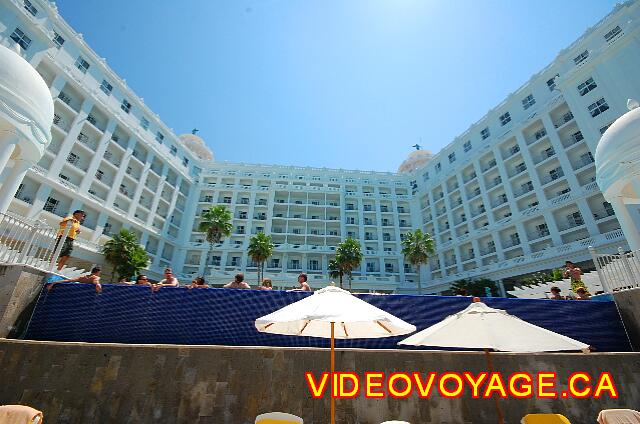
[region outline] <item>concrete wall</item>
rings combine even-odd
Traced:
[[[628,336],[634,351],[640,352],[640,289],[632,289],[614,293],[613,297],[616,303]]]
[[[36,298],[42,286],[42,282],[45,274],[39,271],[26,266],[16,265],[9,266],[0,266],[0,337],[6,337],[11,334],[11,337],[19,336],[21,325],[25,325],[29,317],[24,315],[28,315],[32,308],[32,303]]]
[[[329,397],[317,401],[311,398],[304,377],[306,371],[317,373],[328,370],[329,350],[290,348],[248,348],[204,346],[131,345],[36,342],[0,339],[0,403],[25,403],[44,411],[46,423],[217,423],[230,424],[253,423],[256,415],[269,411],[286,411],[303,417],[306,423],[328,423]],[[581,369],[597,375],[605,370],[611,372],[620,393],[618,400],[604,396],[599,399],[510,399],[501,401],[508,423],[517,423],[526,412],[561,412],[574,423],[592,423],[601,409],[620,407],[639,408],[640,398],[640,353],[614,354],[492,354],[494,370],[507,374],[517,371],[555,371],[562,382],[573,372]],[[361,396],[354,399],[337,400],[337,424],[367,423],[376,424],[389,419],[402,419],[415,424],[496,423],[495,404],[490,400],[474,400],[466,393],[458,399],[445,399],[436,394],[430,399],[421,399],[414,395],[405,399],[372,400]],[[487,369],[483,353],[351,350],[338,350],[335,369],[356,372],[361,375],[366,371],[394,372],[467,371],[477,373]],[[560,382],[559,389],[567,388]]]

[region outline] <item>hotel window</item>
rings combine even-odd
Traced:
[[[589,53],[588,50],[586,50],[584,51],[573,59],[575,64],[578,65],[588,58],[589,57]]]
[[[108,97],[111,93],[113,88],[111,84],[107,81],[103,79],[100,86],[100,88]]]
[[[559,76],[559,74],[556,74],[553,78],[549,79],[546,83],[549,89],[549,91],[553,91],[556,87],[556,78],[560,77]]]
[[[499,117],[502,127],[511,121],[510,113],[508,112],[507,112]]]
[[[183,166],[187,167],[189,163],[189,159],[185,157],[183,157],[183,161],[182,162]]]
[[[429,179],[429,174],[430,173],[426,172],[425,173],[424,172],[422,176],[423,180],[424,181],[430,180]]]
[[[487,139],[490,135],[490,132],[488,126],[481,131],[481,136],[483,140]]]
[[[32,4],[29,0],[24,0],[24,9],[28,11],[32,16],[36,16],[38,12],[38,11]]]
[[[144,130],[148,130],[149,126],[149,122],[145,117],[141,117],[140,120],[140,125]]]
[[[532,106],[536,103],[535,99],[532,94],[530,94],[522,100],[522,104],[524,109],[526,110]]]
[[[23,31],[18,28],[16,28],[11,35],[10,38],[18,44],[19,44],[22,49],[27,50],[31,42],[31,40]]]
[[[176,146],[171,145],[173,146],[170,147],[170,151],[172,155],[176,156],[177,152],[177,150]]]
[[[621,28],[618,26],[617,26],[605,34],[604,37],[607,42],[609,42],[619,34],[621,33]]]
[[[590,78],[584,82],[577,87],[578,90],[581,96],[585,95],[596,88],[597,88],[597,85],[593,79],[594,78]]]
[[[165,137],[164,136],[161,132],[157,132],[155,138],[155,139],[158,143],[162,144],[163,141]]]
[[[442,168],[441,165],[441,163],[437,163],[435,166],[435,168],[436,172],[440,172]]]
[[[121,108],[124,112],[129,113],[130,113],[131,108],[131,104],[125,99],[123,99],[121,104]]]
[[[449,164],[450,163],[451,163],[455,162],[456,158],[455,152],[454,152],[448,155]]]
[[[469,140],[465,142],[463,146],[465,152],[467,152],[471,150],[472,146],[471,141]]]
[[[54,31],[54,35],[52,39],[52,41],[56,44],[58,48],[62,47],[65,41],[65,39],[59,35],[56,31]]]
[[[587,107],[592,117],[595,117],[599,115],[609,109],[609,107],[604,98],[602,98],[593,103]]]
[[[90,64],[81,56],[79,56],[75,62],[75,66],[83,73],[86,73],[90,66]]]
[[[43,210],[50,212],[55,213],[56,209],[60,203],[57,199],[50,197],[49,196],[43,208]]]

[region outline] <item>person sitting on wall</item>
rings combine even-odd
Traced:
[[[273,290],[272,281],[270,278],[263,278],[262,282],[260,286],[258,286],[258,290]]]
[[[554,300],[565,300],[565,298],[564,297],[560,295],[561,290],[557,286],[553,286],[550,290],[551,294],[549,297],[549,299]]]
[[[61,280],[57,281],[47,284],[47,288],[49,291],[52,290],[55,285],[61,283],[74,282],[81,283],[94,284],[96,292],[101,293],[102,289],[100,282],[100,277],[101,269],[98,265],[92,269],[90,274],[78,277],[71,279]]]
[[[137,277],[135,282],[124,282],[124,284],[129,285],[145,285],[150,286],[151,284],[148,279],[146,275],[140,274]]]
[[[199,288],[207,288],[209,287],[204,278],[200,276],[199,276],[192,280],[191,284],[187,287],[188,289]]]
[[[160,280],[160,282],[156,284],[151,285],[153,292],[157,291],[163,287],[179,287],[179,283],[178,279],[174,276],[171,268],[166,268],[164,271],[164,279]]]
[[[306,273],[300,273],[298,277],[299,288],[294,289],[290,291],[312,291],[312,290],[310,286],[307,282],[308,278]]]
[[[465,288],[461,288],[457,290],[457,292],[456,296],[460,296],[464,297],[468,296],[467,291]]]
[[[575,266],[572,261],[565,261],[565,269],[563,272],[563,278],[571,278],[571,290],[575,293],[578,288],[581,287],[585,288],[586,293],[589,294],[587,289],[581,279],[582,272],[580,268]]]
[[[73,250],[73,243],[80,231],[80,225],[82,220],[86,217],[86,213],[82,210],[75,210],[71,216],[67,217],[60,221],[57,236],[57,240],[54,248],[54,252],[56,251],[67,228],[67,225],[71,225],[60,251],[57,266],[58,271],[62,270],[66,263],[68,261]]]
[[[240,273],[236,274],[233,281],[223,286],[223,288],[240,289],[250,289],[251,287],[245,282],[244,281],[244,275],[243,273]]]
[[[575,300],[590,300],[590,296],[587,292],[587,290],[583,287],[579,287],[576,291],[576,295]]]

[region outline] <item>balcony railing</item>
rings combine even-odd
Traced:
[[[556,172],[548,174],[542,178],[541,183],[544,185],[561,178],[564,177],[564,173],[562,169],[557,169]]]
[[[554,122],[554,128],[558,128],[573,120],[574,118],[573,114],[570,112],[566,112],[558,121]]]

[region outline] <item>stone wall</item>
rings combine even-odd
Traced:
[[[30,267],[19,265],[12,265],[8,266],[0,266],[0,337],[15,337],[20,335],[22,328],[28,321],[30,313],[35,305],[34,303],[39,292],[42,287],[42,281],[46,274]]]
[[[617,306],[631,344],[635,352],[640,352],[640,289],[632,289],[614,293],[613,296]]]
[[[300,416],[308,423],[328,423],[329,397],[317,401],[311,397],[303,373],[310,370],[318,375],[329,366],[329,350],[306,348],[249,348],[206,346],[132,345],[37,342],[4,339],[0,344],[0,403],[25,403],[44,411],[46,423],[201,423],[234,424],[252,423],[258,414],[270,411],[286,411]],[[572,372],[580,370],[597,375],[604,371],[611,372],[620,394],[617,400],[605,395],[599,399],[510,399],[501,401],[508,423],[517,423],[528,412],[556,412],[564,414],[574,423],[592,423],[601,409],[621,407],[639,408],[640,402],[640,353],[600,354],[497,354],[492,354],[494,370],[508,375],[516,371],[557,371],[559,381],[565,381]],[[401,419],[416,424],[492,423],[497,422],[494,401],[474,399],[466,392],[458,399],[445,399],[436,394],[428,399],[421,399],[415,394],[406,399],[386,398],[380,401],[361,397],[337,400],[337,424],[368,423],[375,424],[392,419]],[[363,376],[366,371],[394,372],[469,371],[475,374],[486,370],[485,356],[481,353],[397,351],[351,349],[336,351],[336,370],[354,371]],[[567,388],[561,382],[558,389]]]

